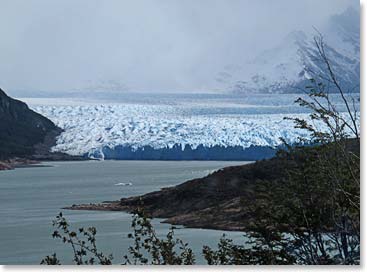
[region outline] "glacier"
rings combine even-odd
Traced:
[[[160,94],[152,93],[140,94],[125,93],[103,102],[99,100],[24,99],[32,109],[50,119],[63,130],[52,150],[63,152],[72,155],[81,155],[92,158],[101,159],[154,160],[258,160],[274,156],[276,149],[282,145],[281,137],[291,144],[297,142],[299,137],[306,138],[310,136],[303,130],[295,129],[292,121],[283,119],[286,117],[296,117],[307,119],[309,112],[305,109],[294,104],[294,100],[303,95],[297,94],[254,94],[250,95],[218,94]],[[338,95],[332,94],[330,96],[339,111],[345,111],[342,100]],[[357,101],[356,108],[360,112],[359,93],[348,94],[348,98]],[[318,129],[324,129],[320,124]]]
[[[255,160],[272,157],[282,143],[280,137],[293,144],[299,137],[308,137],[306,132],[295,128],[292,121],[284,120],[284,117],[307,117],[307,112],[303,112],[292,103],[297,95],[271,95],[245,96],[203,95],[191,97],[174,95],[155,95],[141,96],[130,101],[128,93],[117,102],[69,103],[52,102],[40,103],[31,100],[30,107],[50,119],[65,131],[57,138],[57,143],[52,150],[63,152],[73,155],[83,155],[91,158],[110,159],[191,160]]]

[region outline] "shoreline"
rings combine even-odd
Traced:
[[[19,168],[44,167],[50,167],[45,165],[40,165],[44,162],[57,161],[87,161],[92,159],[82,157],[80,156],[71,156],[66,154],[60,153],[56,153],[54,154],[38,155],[34,155],[30,158],[18,158],[18,157],[7,159],[0,160],[0,171],[9,170],[13,170]]]
[[[42,161],[28,159],[14,158],[12,159],[4,160],[0,160],[0,171],[3,170],[13,170],[17,168],[21,168],[40,167],[46,167],[41,165]]]
[[[178,216],[170,217],[158,217],[148,214],[147,217],[153,219],[153,218],[162,220],[159,223],[166,224],[170,224],[174,226],[182,226],[182,228],[205,229],[210,230],[214,230],[239,232],[246,232],[247,230],[245,226],[242,223],[238,224],[231,222],[231,224],[213,224],[210,222],[204,223],[200,220],[191,223],[191,220],[187,221],[188,217],[186,218],[187,215]],[[60,208],[66,210],[81,211],[114,212],[124,212],[129,214],[133,214],[137,207],[132,208],[128,206],[124,206],[120,205],[120,201],[105,201],[101,203],[79,204],[74,204],[70,207],[66,207]]]

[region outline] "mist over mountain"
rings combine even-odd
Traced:
[[[266,93],[281,92],[296,92],[298,87],[303,87],[305,83],[310,77],[308,70],[310,69],[317,74],[323,74],[326,68],[324,63],[318,60],[317,52],[314,44],[313,35],[318,35],[318,31],[324,37],[326,45],[326,53],[341,84],[350,91],[359,91],[360,71],[360,39],[359,12],[349,6],[343,13],[331,16],[326,24],[320,29],[315,29],[312,35],[302,31],[293,31],[287,35],[279,45],[271,49],[264,51],[242,66],[234,66],[228,65],[222,72],[218,73],[217,79],[223,86],[231,91],[243,93],[250,92]]]
[[[250,91],[275,91],[294,82],[298,83],[303,63],[298,53],[300,47],[297,42],[309,48],[315,26],[327,38],[342,40],[342,49],[330,44],[337,52],[353,61],[355,57],[345,53],[351,47],[347,44],[353,41],[357,49],[360,35],[352,34],[359,25],[359,2],[355,0],[296,1],[292,0],[267,1],[235,0],[230,2],[221,0],[183,1],[176,0],[157,2],[147,1],[107,1],[87,0],[55,2],[44,0],[21,1],[15,0],[3,0],[0,12],[0,33],[2,40],[0,47],[0,85],[15,97],[89,97],[114,96],[121,93],[161,92],[170,93],[219,93],[245,90]],[[350,74],[349,81],[355,79]],[[351,6],[350,10],[343,14]]]

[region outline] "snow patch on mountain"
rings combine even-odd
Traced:
[[[216,81],[225,88],[237,93],[243,93],[247,92],[255,93],[294,92],[298,87],[302,87],[305,81],[311,77],[307,72],[310,68],[317,73],[323,73],[325,70],[323,63],[318,60],[314,44],[313,37],[318,34],[316,29],[315,32],[310,34],[302,31],[294,31],[287,35],[279,45],[269,49],[240,65],[226,65],[223,70],[217,74]],[[347,90],[355,91],[359,87],[360,43],[360,39],[359,12],[350,7],[342,13],[331,17],[326,25],[322,26],[319,30],[324,37],[326,45],[326,52],[329,59],[339,80]]]

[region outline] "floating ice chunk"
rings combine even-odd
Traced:
[[[130,182],[126,183],[116,183],[115,186],[132,186],[132,183]]]

